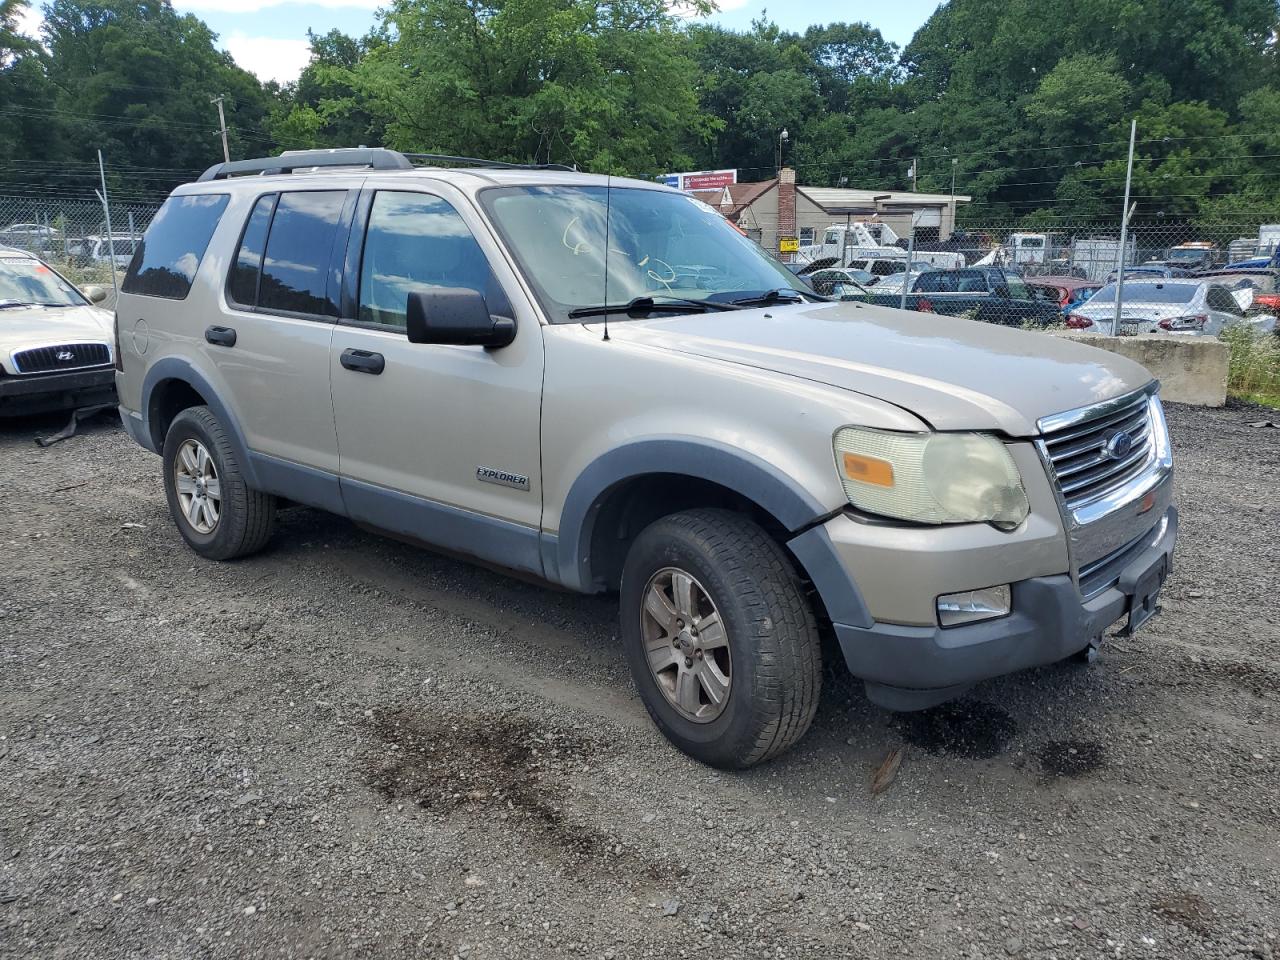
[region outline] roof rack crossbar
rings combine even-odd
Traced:
[[[338,149],[287,151],[278,156],[220,163],[210,167],[199,178],[199,182],[223,179],[238,175],[291,173],[296,170],[322,167],[365,167],[377,170],[411,169],[413,165],[402,153],[382,148],[344,148]]]

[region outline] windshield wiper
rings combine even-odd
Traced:
[[[624,304],[604,305],[579,307],[569,311],[568,317],[575,319],[588,317],[621,314],[646,313],[655,311],[674,312],[691,312],[728,311],[742,309],[734,302],[730,302],[672,297],[659,300],[647,295],[636,297]]]
[[[38,305],[13,299],[0,300],[0,309],[28,307]]]
[[[810,294],[788,287],[778,287],[760,294],[732,300],[730,303],[741,306],[759,306],[779,304],[803,303],[806,296],[824,300],[827,299],[816,294]]]

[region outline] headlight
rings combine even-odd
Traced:
[[[845,426],[834,437],[835,458],[847,496],[853,505],[867,512],[922,523],[990,522],[1003,527],[1015,527],[1027,517],[1030,507],[1016,465],[1003,444],[994,437],[977,433],[898,433]]]

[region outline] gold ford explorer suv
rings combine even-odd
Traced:
[[[122,420],[138,443],[161,455],[169,508],[180,533],[199,555],[225,561],[264,547],[279,497],[536,576],[576,591],[619,593],[622,641],[644,706],[674,745],[710,765],[741,768],[778,755],[805,733],[818,703],[826,630],[874,702],[896,710],[929,707],[991,677],[1087,652],[1113,623],[1134,630],[1155,613],[1176,537],[1170,443],[1155,383],[1140,365],[1085,345],[1018,330],[819,297],[697,199],[652,183],[505,164],[424,168],[398,152],[366,149],[306,152],[219,165],[172,194],[150,227],[124,281],[116,315]]]

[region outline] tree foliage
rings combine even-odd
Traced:
[[[741,32],[685,16],[710,9],[705,0],[683,3],[678,17],[667,0],[392,0],[365,37],[310,34],[312,60],[295,83],[263,85],[232,62],[200,19],[175,12],[167,0],[50,0],[40,45],[15,32],[22,0],[0,0],[0,162],[87,161],[100,146],[117,162],[137,167],[198,168],[219,158],[210,96],[226,95],[233,156],[290,148],[364,144],[510,160],[572,163],[591,170],[649,176],[673,169],[737,167],[745,179],[765,179],[777,169],[780,131],[788,129],[783,161],[798,168],[800,182],[902,190],[914,161],[920,189],[969,193],[983,216],[1115,215],[1122,186],[1129,118],[1139,119],[1139,149],[1133,184],[1141,214],[1200,215],[1248,206],[1280,208],[1280,179],[1273,170],[1280,108],[1277,0],[973,0],[942,3],[902,51],[865,23],[828,23],[789,33],[763,17]]]

